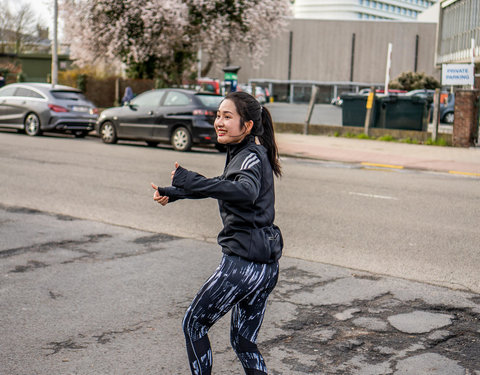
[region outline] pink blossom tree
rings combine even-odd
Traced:
[[[185,30],[186,6],[180,2],[172,0],[70,0],[63,4],[62,15],[65,21],[65,33],[70,46],[72,58],[81,66],[88,65],[94,65],[100,60],[106,61],[116,65],[125,64],[129,75],[140,77],[154,77],[156,69],[172,63],[172,51],[177,51],[189,43]]]
[[[111,64],[125,64],[130,77],[157,77],[167,84],[178,83],[193,72],[197,52],[200,48],[207,54],[211,65],[215,62],[230,64],[233,55],[248,54],[255,63],[259,63],[268,46],[268,40],[282,30],[290,13],[290,0],[79,0],[66,0],[63,4],[62,11],[65,27],[65,34],[70,46],[72,58],[80,65],[93,65],[100,60],[107,61]]]

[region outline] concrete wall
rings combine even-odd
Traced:
[[[243,83],[253,78],[288,80],[289,40],[289,31],[293,32],[291,80],[305,80],[325,82],[350,82],[352,47],[352,35],[355,34],[355,48],[353,82],[383,83],[385,79],[386,57],[389,42],[393,43],[391,74],[392,79],[405,71],[413,71],[415,66],[415,56],[416,36],[419,36],[417,71],[440,77],[434,66],[436,35],[436,24],[428,23],[385,21],[350,21],[291,19],[287,31],[271,41],[271,47],[264,60],[265,64],[255,69],[250,62],[248,56],[241,56],[231,61],[231,65],[240,65],[239,82]],[[218,66],[210,72],[209,76],[222,79],[224,74]]]

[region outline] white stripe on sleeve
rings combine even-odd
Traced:
[[[240,168],[241,170],[248,169],[260,162],[260,161],[255,153],[250,153],[245,159],[242,164],[241,168]]]

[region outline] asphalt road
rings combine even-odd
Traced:
[[[364,169],[342,164],[286,159],[283,163],[284,177],[277,181],[277,221],[285,236],[285,254],[289,256],[462,289],[480,292],[478,226],[480,221],[478,181],[466,178],[433,173]],[[150,183],[169,184],[169,176],[175,161],[207,176],[216,176],[222,172],[225,157],[214,150],[200,149],[190,153],[178,153],[167,147],[150,148],[141,143],[125,143],[112,146],[103,144],[96,138],[77,139],[59,136],[47,136],[34,138],[7,132],[0,134],[0,168],[2,176],[0,187],[0,204],[30,208],[160,233],[214,242],[221,225],[216,205],[212,200],[177,202],[165,207],[153,204]]]
[[[162,208],[151,200],[150,180],[167,185],[174,160],[210,176],[221,172],[225,156],[213,150],[200,149],[183,155],[167,147],[149,148],[140,143],[126,143],[114,146],[103,145],[97,138],[77,139],[61,136],[28,137],[12,133],[0,133],[0,352],[0,375],[188,374],[181,319],[196,290],[215,268],[221,255],[214,237],[221,226],[215,201],[177,202]],[[477,180],[440,174],[362,169],[352,165],[283,159],[285,177],[277,182],[277,221],[286,236],[286,256],[281,259],[281,278],[269,301],[266,317],[258,340],[272,375],[336,374],[341,375],[456,375],[478,373],[480,295],[381,275],[388,274],[466,289],[478,290],[476,230],[478,219]],[[229,344],[229,320],[227,316],[209,331],[214,353],[215,374],[239,374],[243,372]],[[352,268],[338,267],[324,263],[335,263]],[[372,269],[373,274],[357,270]]]
[[[218,264],[221,254],[216,244],[177,237],[167,234],[142,231],[59,214],[0,204],[0,375],[128,375],[184,375],[189,373],[181,322],[190,301]],[[477,374],[480,370],[478,322],[480,318],[480,295],[308,261],[282,256],[279,282],[270,297],[258,344],[272,375],[454,375]],[[214,356],[213,374],[239,375],[244,373],[229,343],[229,314],[208,331]]]
[[[304,123],[308,113],[308,104],[299,104],[277,103],[270,103],[266,105],[271,112],[273,120],[276,122],[297,123]],[[311,124],[326,125],[336,125],[341,126],[342,122],[342,107],[326,104],[315,104],[310,121]]]

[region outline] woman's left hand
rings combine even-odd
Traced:
[[[156,184],[151,183],[152,188],[155,190],[153,197],[153,201],[154,199],[155,201],[163,206],[164,206],[168,203],[169,199],[169,197],[167,196],[161,196],[158,191],[158,186],[154,185]]]
[[[175,162],[175,168],[171,173],[171,179],[173,180],[176,170],[179,166],[178,162]]]

